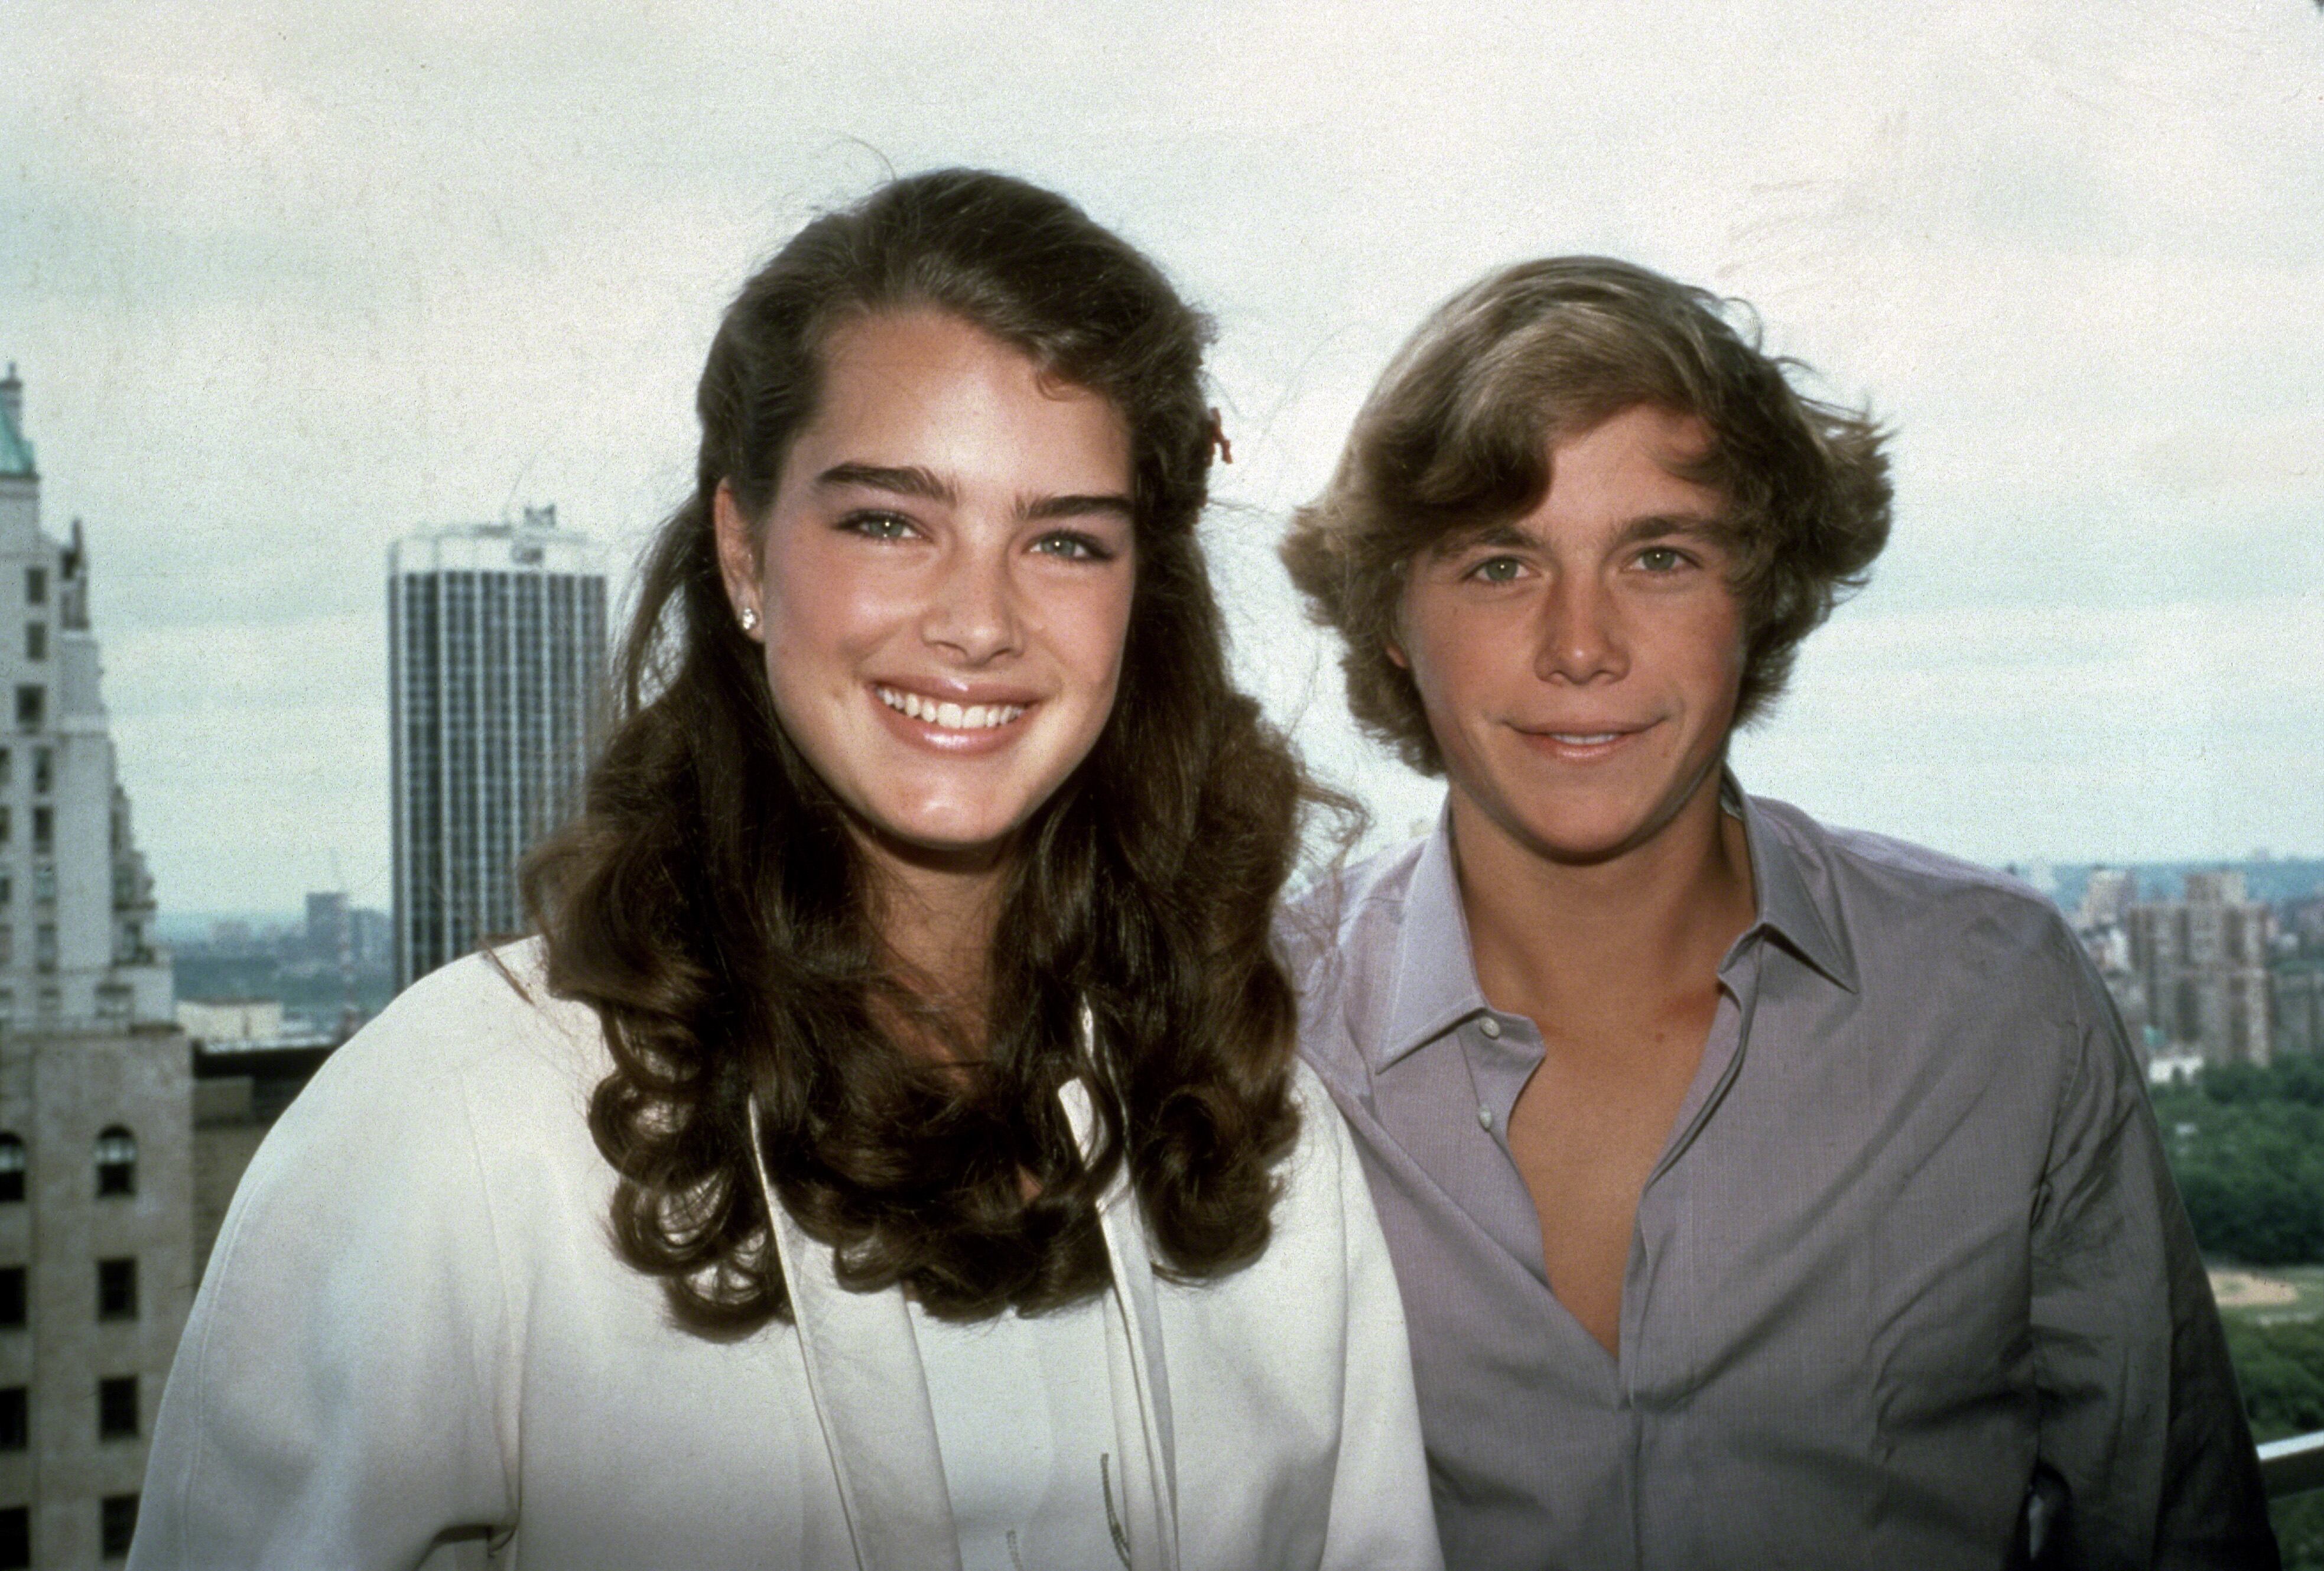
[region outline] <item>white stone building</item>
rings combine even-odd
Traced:
[[[88,557],[77,522],[61,541],[42,528],[39,471],[23,428],[23,387],[12,365],[0,383],[0,1567],[90,1568],[120,1559],[134,1529],[151,1424],[194,1289],[191,1075],[189,1042],[173,1026],[170,960],[148,942],[152,883],[135,847],[99,691],[99,650],[88,623]]]

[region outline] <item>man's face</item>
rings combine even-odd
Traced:
[[[1445,765],[1458,833],[1496,832],[1532,855],[1566,864],[1606,862],[1650,843],[1688,809],[1715,814],[1717,781],[1744,668],[1744,614],[1729,582],[1734,560],[1720,537],[1724,497],[1671,471],[1703,450],[1710,435],[1700,420],[1641,404],[1550,446],[1552,485],[1531,513],[1482,531],[1454,535],[1416,559],[1409,570],[1391,656],[1412,673]]]

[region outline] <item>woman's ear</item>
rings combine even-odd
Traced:
[[[744,516],[728,482],[720,481],[712,503],[713,524],[719,566],[730,604],[745,633],[755,638],[759,636],[761,591],[758,545],[751,524]]]

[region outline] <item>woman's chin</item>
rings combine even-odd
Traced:
[[[989,815],[973,817],[929,816],[884,816],[875,818],[857,818],[854,825],[871,850],[899,864],[936,872],[975,873],[991,870],[1006,863],[1018,843],[1022,818],[996,820]]]

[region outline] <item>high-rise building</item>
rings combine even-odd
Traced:
[[[12,365],[0,383],[0,1566],[93,1567],[121,1556],[134,1524],[151,1423],[191,1297],[194,1275],[190,1049],[172,1022],[171,963],[148,943],[152,887],[134,842],[98,689],[98,649],[88,621],[88,559],[78,523],[60,541],[40,524],[40,474],[23,429],[23,386]]]
[[[2150,1022],[2160,1040],[2157,1051],[2198,1055],[2207,1063],[2245,1062],[2265,1066],[2271,1059],[2271,993],[2268,967],[2269,907],[2247,898],[2240,872],[2188,873],[2181,901],[2130,903],[2125,913],[2133,967],[2143,980]]]
[[[420,532],[395,543],[389,559],[389,608],[396,970],[399,987],[469,951],[484,938],[519,931],[524,924],[513,873],[525,849],[573,809],[592,743],[604,664],[607,586],[596,553],[586,541],[558,527],[554,507],[525,508],[521,522],[456,526]]]
[[[2094,867],[2089,873],[2077,919],[2077,928],[2090,930],[2118,926],[2137,893],[2136,873],[2129,868]]]

